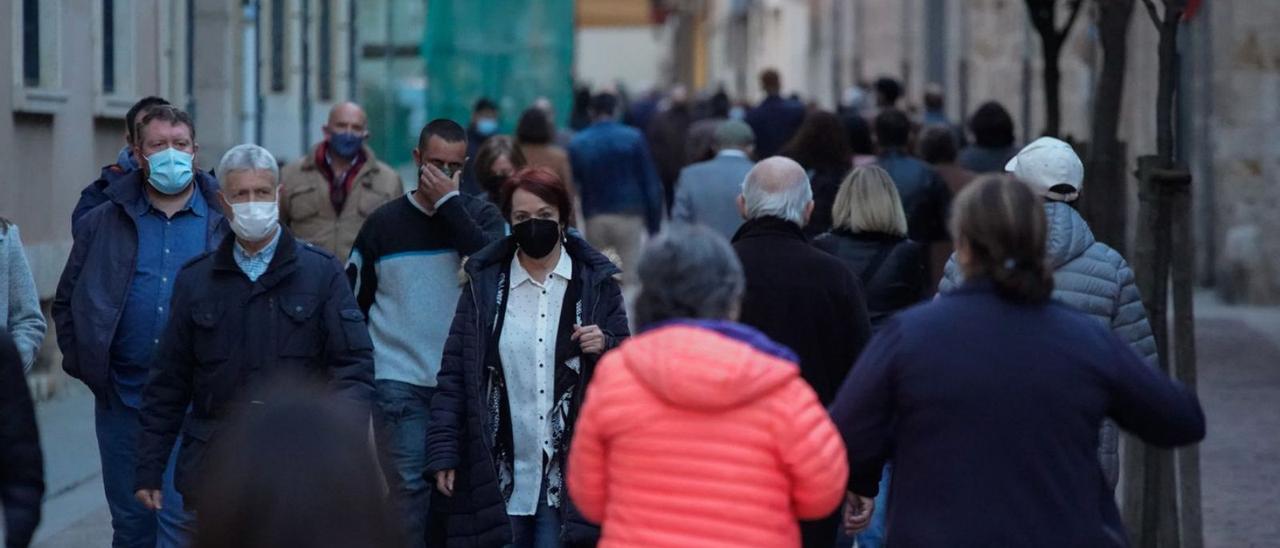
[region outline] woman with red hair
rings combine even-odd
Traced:
[[[573,509],[564,484],[565,464],[582,396],[601,355],[630,334],[617,276],[621,270],[568,227],[573,215],[571,197],[559,177],[547,168],[535,167],[519,171],[502,184],[498,206],[511,226],[511,235],[472,255],[464,267],[466,280],[444,351],[428,434],[428,469],[434,476],[438,491],[453,498],[448,525],[449,543],[479,546],[556,547],[568,544],[593,543],[600,533]]]

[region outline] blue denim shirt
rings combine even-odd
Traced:
[[[130,407],[140,408],[142,390],[147,381],[153,355],[167,322],[174,281],[181,267],[191,259],[206,251],[208,205],[200,192],[194,192],[187,206],[170,218],[152,206],[145,193],[141,193],[136,204],[128,211],[134,218],[137,229],[138,247],[134,271],[118,327],[110,351],[110,371],[113,384],[122,401]]]
[[[661,183],[643,135],[635,129],[611,120],[596,123],[575,136],[569,148],[573,177],[580,191],[584,217],[589,218],[598,214],[635,214],[643,216],[651,233],[658,230],[663,214],[663,198]]]

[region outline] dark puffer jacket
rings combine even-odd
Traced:
[[[5,518],[6,544],[10,548],[27,546],[40,520],[42,498],[45,488],[43,477],[43,462],[32,401],[23,372],[23,363],[13,342],[7,333],[0,331],[0,504]]]
[[[497,472],[488,437],[490,417],[486,397],[489,375],[486,369],[486,352],[491,348],[500,279],[507,271],[517,249],[511,237],[493,243],[469,258],[464,268],[467,278],[445,347],[436,392],[431,404],[431,419],[427,437],[429,474],[444,470],[456,470],[454,494],[449,504],[448,547],[493,548],[509,544],[513,537],[505,501],[498,484]],[[614,278],[621,270],[571,231],[564,247],[575,264],[573,283],[582,283],[581,297],[582,325],[598,325],[606,337],[606,352],[630,335],[620,288]],[[568,545],[594,545],[600,530],[582,518],[566,497],[560,509],[563,526],[561,538]],[[581,381],[576,386],[575,414],[598,360],[583,356]],[[572,425],[557,449],[557,458],[566,458],[572,436]]]
[[[814,241],[814,246],[834,255],[847,265],[862,283],[870,320],[874,329],[895,312],[919,303],[924,297],[928,280],[924,247],[918,243],[901,237],[878,233],[853,233],[843,228],[818,236]]]

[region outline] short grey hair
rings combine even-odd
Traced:
[[[279,171],[279,165],[271,153],[264,148],[255,144],[241,144],[231,148],[222,157],[217,169],[217,177],[224,179],[233,172],[254,171],[267,171],[271,173],[273,185],[278,186],[280,182]]]
[[[762,161],[749,171],[742,184],[742,193],[748,220],[769,216],[778,217],[802,226],[806,223],[805,212],[808,205],[814,198],[808,175],[800,165],[791,159],[775,156]]]
[[[745,286],[743,271],[737,255],[723,235],[702,226],[675,222],[647,243],[638,262],[637,270],[640,287],[634,303],[634,323],[641,328],[662,321],[681,318],[706,319],[728,319],[739,305]]]

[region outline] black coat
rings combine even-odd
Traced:
[[[814,245],[840,259],[859,279],[865,291],[867,307],[872,325],[877,327],[893,313],[918,303],[926,296],[928,277],[926,266],[927,257],[925,247],[918,243],[901,237],[878,233],[853,233],[843,228],[822,235],[814,240]]]
[[[833,222],[833,208],[835,200],[844,178],[851,169],[846,166],[825,166],[809,169],[810,183],[813,193],[814,209],[810,219],[803,230],[805,235],[811,237],[821,234],[831,229]]]
[[[745,222],[733,239],[733,245],[742,263],[746,281],[746,289],[742,304],[740,321],[758,329],[772,339],[786,345],[799,355],[802,377],[812,385],[824,405],[830,402],[870,336],[870,327],[863,290],[856,278],[841,261],[809,244],[798,225],[775,217],[766,217]]]
[[[362,314],[337,260],[326,251],[297,240],[284,228],[266,273],[252,283],[233,259],[234,235],[227,236],[216,250],[196,258],[183,267],[175,282],[171,312],[143,397],[136,483],[137,489],[159,489],[169,454],[181,430],[183,438],[175,473],[175,485],[190,506],[195,499],[191,487],[198,485],[200,467],[205,449],[226,417],[246,408],[251,396],[259,400],[270,393],[268,381],[286,376],[312,378],[329,384],[336,392],[355,403],[353,411],[368,414],[373,396],[372,346]]]
[[[13,341],[7,333],[0,331],[0,505],[3,509],[7,548],[27,547],[40,520],[42,499],[45,489],[43,477],[43,462],[33,404],[23,371],[23,363]]]
[[[471,256],[464,268],[467,278],[444,350],[436,393],[432,401],[430,425],[427,436],[429,473],[444,470],[456,470],[454,494],[449,504],[448,546],[486,548],[504,546],[512,541],[512,532],[504,498],[498,486],[497,471],[486,434],[491,426],[486,399],[487,374],[486,353],[493,345],[498,289],[517,248],[511,237],[497,241]],[[606,352],[630,334],[619,284],[613,279],[621,270],[574,233],[570,233],[564,247],[575,264],[574,281],[582,283],[581,298],[582,324],[599,326],[606,336]],[[566,496],[560,508],[563,523],[562,538],[567,544],[594,543],[600,532],[578,514]],[[584,357],[574,408],[578,408],[597,360]],[[557,458],[566,458],[572,433],[569,429],[557,451]]]

